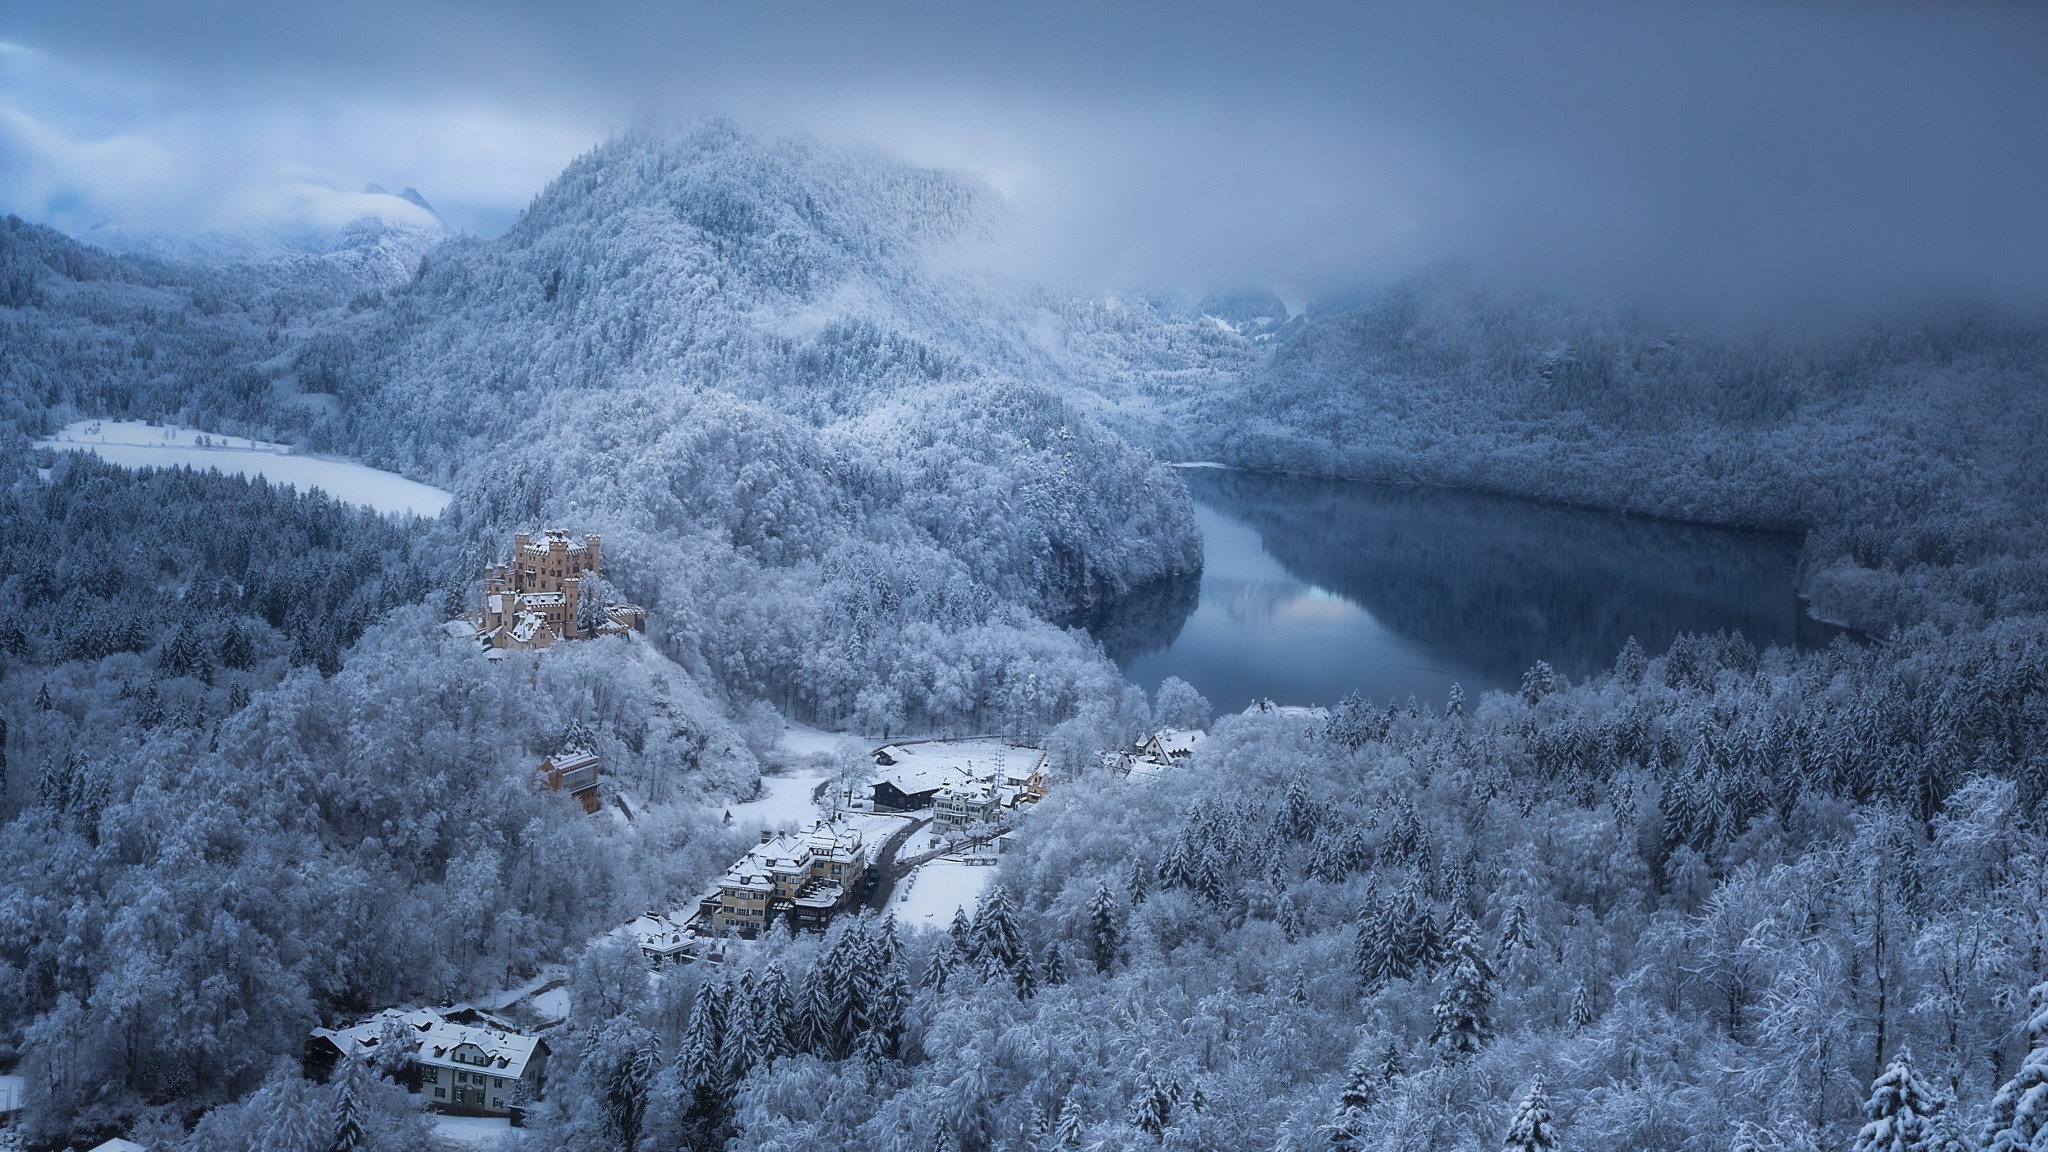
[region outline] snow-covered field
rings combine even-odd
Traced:
[[[900,925],[906,929],[927,926],[943,929],[949,925],[957,909],[971,907],[997,870],[992,866],[972,865],[949,859],[942,858],[923,865],[906,878],[898,890],[893,910]]]
[[[811,801],[812,794],[825,777],[818,773],[800,773],[791,775],[762,777],[762,791],[758,799],[726,806],[736,824],[776,828],[791,824],[803,824],[819,817],[819,808]]]
[[[109,462],[129,468],[189,466],[197,470],[215,469],[226,475],[262,476],[273,484],[288,485],[303,491],[317,487],[335,499],[386,513],[410,513],[436,517],[454,498],[449,492],[392,473],[346,461],[291,455],[287,446],[242,438],[215,435],[175,426],[158,426],[136,421],[83,421],[71,424],[37,446],[63,450],[88,451]]]
[[[434,1135],[449,1144],[466,1149],[510,1148],[516,1146],[522,1135],[512,1128],[508,1120],[500,1118],[445,1116],[436,1116],[433,1120]]]

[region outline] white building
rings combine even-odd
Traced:
[[[504,1116],[542,1095],[548,1049],[543,1040],[513,1032],[443,1022],[426,1031],[416,1056],[421,1092],[436,1110],[465,1115]]]

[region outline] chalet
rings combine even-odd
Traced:
[[[1198,730],[1169,729],[1160,730],[1138,744],[1138,755],[1163,766],[1177,765],[1184,762],[1192,755],[1195,749],[1207,739],[1206,731]]]
[[[599,780],[600,758],[593,752],[585,750],[569,750],[544,759],[536,770],[543,787],[552,792],[567,792],[578,801],[586,814],[595,814],[599,807]]]
[[[716,902],[706,906],[712,927],[719,932],[753,938],[781,915],[797,929],[822,929],[836,912],[854,900],[865,886],[868,854],[858,829],[833,821],[819,821],[802,833],[762,833],[762,842],[731,866],[720,882]]]
[[[462,1115],[487,1116],[512,1116],[543,1094],[548,1048],[543,1039],[493,1028],[444,1022],[427,1030],[415,1057],[422,1096],[438,1111]]]
[[[536,537],[524,532],[516,534],[511,561],[486,567],[484,578],[484,610],[472,620],[480,644],[489,651],[545,649],[558,640],[579,640],[595,635],[625,635],[645,630],[645,609],[630,604],[607,604],[593,626],[582,611],[586,579],[600,573],[601,538],[594,534],[574,538],[564,529],[548,529]]]

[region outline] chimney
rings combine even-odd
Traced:
[[[773,838],[773,831],[765,828],[761,833],[761,843],[765,845],[771,842]]]

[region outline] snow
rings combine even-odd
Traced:
[[[24,1107],[25,1097],[25,1077],[18,1074],[0,1076],[0,1116],[20,1110]]]
[[[531,998],[527,1005],[535,1015],[543,1019],[558,1020],[566,1019],[570,1010],[570,993],[565,985],[541,993]]]
[[[826,777],[820,771],[779,776],[764,776],[761,780],[761,795],[756,799],[727,806],[736,826],[755,826],[778,828],[788,824],[804,824],[819,817],[818,807],[811,800],[812,793]]]
[[[217,470],[226,475],[260,476],[275,484],[307,490],[317,487],[335,499],[382,512],[436,516],[454,499],[451,493],[392,473],[347,461],[289,454],[289,446],[237,437],[222,436],[174,426],[157,426],[138,421],[80,421],[63,428],[53,438],[37,442],[37,447],[90,452],[111,463],[130,468],[190,466],[196,470]]]
[[[859,738],[843,733],[834,733],[796,723],[791,723],[786,726],[780,741],[782,747],[797,756],[835,755],[841,741]]]
[[[518,1139],[507,1118],[438,1115],[433,1118],[433,1126],[436,1136],[443,1140],[473,1148],[488,1148],[513,1143]]]
[[[996,869],[990,866],[968,864],[954,859],[942,858],[920,866],[903,880],[894,910],[898,922],[906,928],[928,926],[943,929],[949,925],[957,909],[971,907],[993,876]]]

